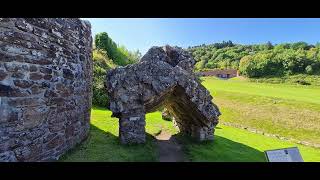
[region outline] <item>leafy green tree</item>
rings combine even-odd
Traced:
[[[301,42],[303,41],[291,44],[291,48],[295,50],[302,49],[306,49],[304,50],[308,49],[309,46],[308,45],[306,42]]]
[[[291,45],[288,43],[281,43],[283,44],[278,44],[274,46],[274,49],[277,50],[290,49]]]
[[[117,46],[115,42],[110,38],[106,32],[104,32],[96,34],[95,39],[95,45],[97,49],[101,49],[105,51],[108,55],[110,58],[115,60],[117,55]]]
[[[97,49],[101,49],[107,52],[108,57],[110,57],[113,61],[114,63],[118,65],[123,66],[137,62],[138,62],[141,57],[141,53],[139,51],[135,52],[130,52],[132,51],[127,50],[125,46],[120,46],[115,43],[108,35],[106,32],[101,32],[103,33],[98,33],[95,37],[95,45]]]

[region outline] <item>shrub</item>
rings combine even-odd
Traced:
[[[94,51],[93,49],[93,88],[92,86],[93,91],[92,104],[96,106],[107,107],[108,101],[108,97],[104,89],[104,87],[103,82],[104,82],[107,71],[116,66],[111,59],[110,60],[107,54],[104,50],[99,50],[95,49]]]
[[[302,85],[312,85],[310,83],[304,80],[296,80],[295,82]]]
[[[306,73],[309,74],[313,74],[313,69],[311,65],[308,65],[305,69]]]
[[[93,88],[93,91],[92,104],[98,106],[104,107],[108,107],[108,103],[109,99],[104,89],[105,88]]]

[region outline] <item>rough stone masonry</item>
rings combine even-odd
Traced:
[[[0,161],[47,161],[56,160],[62,154],[88,136],[91,105],[92,59],[92,47],[91,26],[88,22],[77,19],[51,18],[0,18]]]
[[[144,143],[146,139],[145,130],[145,114],[156,110],[160,107],[166,107],[170,114],[173,115],[175,123],[179,128],[180,132],[192,136],[199,140],[213,140],[214,129],[218,122],[218,117],[221,113],[216,105],[212,103],[212,97],[207,89],[199,82],[192,71],[195,63],[195,61],[189,53],[180,48],[176,47],[164,46],[166,47],[152,47],[142,58],[139,63],[118,68],[109,71],[107,75],[105,83],[106,89],[110,99],[109,104],[109,109],[113,112],[112,116],[119,118],[119,135],[121,142],[125,144],[132,143]]]

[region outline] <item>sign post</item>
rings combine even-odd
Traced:
[[[301,155],[297,147],[293,147],[291,148],[287,148],[271,150],[265,151],[265,154],[268,162],[303,162],[302,156]]]

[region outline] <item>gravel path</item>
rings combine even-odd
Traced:
[[[184,157],[184,153],[182,150],[182,145],[180,144],[179,143],[176,138],[172,136],[169,132],[165,131],[162,130],[160,134],[156,136],[158,149],[158,158],[160,162],[186,162],[185,158]]]

